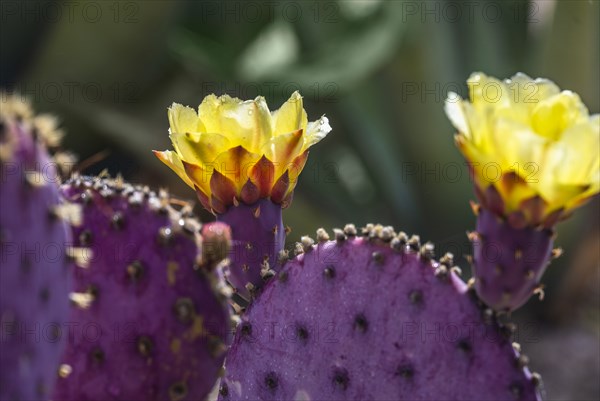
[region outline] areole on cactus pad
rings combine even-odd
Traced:
[[[359,234],[354,226],[349,225],[343,230],[336,230],[332,241],[324,230],[318,230],[318,243],[305,236],[297,247],[301,254],[286,263],[282,270],[266,284],[242,317],[225,363],[226,372],[220,384],[219,400],[503,400],[541,400],[540,376],[527,370],[527,358],[521,354],[518,344],[511,342],[511,326],[499,321],[494,312],[483,305],[465,283],[454,273],[458,271],[449,254],[435,262],[432,244],[421,245],[417,236],[409,238],[403,233],[396,234],[391,227],[367,226]]]
[[[596,114],[591,116],[578,95],[570,91],[561,91],[553,82],[543,79],[534,80],[524,74],[517,74],[508,80],[500,81],[481,73],[474,73],[468,81],[471,102],[460,99],[455,93],[450,93],[446,105],[446,113],[458,132],[455,138],[458,147],[467,160],[479,202],[474,208],[478,216],[477,231],[471,234],[475,247],[473,268],[478,295],[490,306],[499,310],[513,310],[525,303],[538,287],[539,281],[549,263],[554,233],[554,226],[595,195],[600,190],[600,116]]]
[[[228,280],[242,295],[249,296],[254,288],[261,287],[263,274],[276,264],[276,256],[283,248],[285,240],[285,231],[280,210],[290,204],[299,175],[307,160],[309,148],[324,138],[332,130],[325,116],[316,121],[308,122],[300,93],[296,92],[278,110],[271,112],[263,97],[245,101],[227,96],[208,95],[202,102],[197,110],[174,103],[169,109],[170,137],[175,151],[154,152],[157,157],[168,166],[188,185],[195,190],[200,201],[206,209],[216,214],[217,220],[227,223],[231,228],[233,241]]]

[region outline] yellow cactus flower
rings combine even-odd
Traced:
[[[477,195],[483,206],[508,219],[515,226],[544,226],[549,228],[600,191],[600,118],[598,114],[590,116],[586,107],[578,95],[570,91],[562,91],[551,81],[544,79],[533,79],[522,73],[503,81],[475,72],[467,81],[470,95],[470,102],[462,99],[454,93],[449,93],[445,108],[447,115],[458,132],[455,138],[457,146],[467,160],[473,176]]]
[[[174,103],[169,109],[170,137],[175,151],[154,152],[157,157],[183,179],[186,184],[195,189],[202,204],[209,210],[222,213],[231,205],[239,201],[251,204],[262,198],[269,198],[285,207],[289,204],[298,177],[306,162],[309,148],[325,137],[332,130],[325,116],[314,122],[308,122],[302,99],[298,92],[294,92],[289,99],[276,111],[271,113],[263,97],[245,101],[225,95],[218,97],[214,95],[206,96],[197,110]]]

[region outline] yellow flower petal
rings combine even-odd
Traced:
[[[200,118],[205,128],[209,132],[217,132],[227,137],[233,146],[240,145],[253,152],[258,151],[262,145],[270,139],[272,131],[271,115],[263,97],[258,97],[254,100],[249,101],[245,101],[225,95],[218,98],[213,95],[206,98],[199,107],[199,112]]]
[[[304,151],[320,141],[327,136],[327,135],[332,129],[326,116],[322,116],[318,121],[308,123],[306,130],[305,142],[302,150]]]
[[[156,157],[175,172],[188,186],[194,188],[193,182],[187,175],[181,160],[176,152],[171,151],[167,150],[168,151],[153,151]]]
[[[183,159],[196,164],[204,164],[212,162],[216,159],[218,155],[222,153],[231,147],[231,141],[226,137],[220,134],[210,133],[171,133],[170,137],[173,145]]]
[[[208,164],[213,169],[220,172],[224,176],[233,182],[236,189],[236,194],[239,195],[243,186],[251,176],[251,172],[254,166],[262,156],[260,155],[249,151],[242,146],[236,146],[220,154],[213,162]]]
[[[564,91],[562,93],[540,101],[533,110],[532,121],[533,127],[538,134],[557,141],[566,129],[575,124],[588,118],[588,112],[578,95],[569,91]]]
[[[260,153],[266,156],[266,158],[273,162],[276,176],[280,176],[288,166],[286,165],[297,156],[302,150],[304,143],[304,135],[303,130],[299,129],[298,130],[277,136],[273,138],[263,146]]]
[[[193,109],[174,102],[168,110],[168,115],[171,133],[200,132],[199,121],[197,112]]]
[[[291,96],[280,108],[272,113],[273,125],[273,130],[274,136],[285,134],[305,128],[308,122],[306,113],[303,107],[303,100],[301,95],[296,91]]]

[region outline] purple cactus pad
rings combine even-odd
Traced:
[[[252,205],[240,204],[230,206],[225,213],[217,215],[217,220],[231,226],[232,246],[229,257],[230,261],[228,280],[239,293],[248,298],[250,294],[246,286],[249,282],[254,288],[262,287],[264,274],[261,275],[261,270],[277,269],[277,259],[279,252],[284,248],[286,235],[282,220],[282,209],[280,204],[276,204],[268,199],[262,199]]]
[[[228,338],[229,320],[227,308],[215,291],[216,275],[198,261],[200,234],[200,226],[185,208],[178,212],[170,205],[168,196],[163,193],[157,194],[147,189],[107,179],[76,178],[62,188],[66,197],[83,205],[83,225],[73,230],[77,245],[88,247],[92,252],[88,267],[76,269],[74,305],[71,318],[73,328],[63,362],[66,369],[59,380],[53,400],[128,400],[165,400],[178,401],[203,399],[213,387],[222,364]]]
[[[477,232],[471,235],[474,247],[473,266],[473,272],[475,279],[475,288],[480,298],[490,307],[496,310],[512,311],[523,305],[540,285],[540,280],[550,260],[553,243],[553,234],[551,230],[545,229],[536,229],[528,227],[519,229],[511,227],[509,223],[485,209],[481,209],[477,223]]]
[[[5,107],[10,108],[3,100],[0,122],[0,325],[0,401],[29,400],[47,400],[53,389],[61,354],[66,343],[62,325],[69,313],[69,294],[71,287],[72,262],[68,259],[66,250],[71,241],[69,224],[60,217],[59,209],[64,205],[59,195],[58,180],[54,166],[39,135],[34,134],[33,122],[26,116],[5,115]]]
[[[268,282],[242,318],[226,361],[226,373],[221,382],[219,400],[486,400],[539,400],[539,376],[525,368],[526,359],[517,352],[506,327],[500,325],[491,310],[483,308],[471,290],[453,272],[451,255],[444,256],[439,263],[432,260],[432,248],[428,243],[421,248],[417,238],[407,239],[405,234],[396,235],[390,227],[370,226],[363,230],[366,238],[357,238],[353,227],[337,231],[335,241],[322,241],[314,247],[308,239],[303,242],[304,253],[287,263],[274,279]],[[320,229],[319,237],[327,238]]]

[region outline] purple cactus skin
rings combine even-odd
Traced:
[[[35,128],[36,122],[27,106],[16,99],[7,98],[3,96],[0,117],[0,338],[0,400],[47,400],[53,388],[62,351],[66,342],[62,332],[62,322],[68,317],[72,264],[67,256],[66,247],[71,241],[69,224],[60,216],[64,205],[59,195],[57,173],[46,149],[45,137]]]
[[[477,231],[470,234],[474,246],[473,265],[473,272],[475,279],[475,288],[482,301],[495,310],[512,311],[523,305],[535,291],[539,291],[541,278],[550,261],[553,243],[553,232],[549,229],[537,229],[529,227],[519,228],[514,228],[504,219],[485,209],[481,209],[478,214]]]
[[[226,373],[221,382],[218,400],[470,400],[540,400],[539,375],[530,373],[526,366],[527,358],[518,352],[518,344],[511,344],[509,326],[501,325],[492,311],[483,307],[469,287],[455,275],[451,255],[447,254],[438,262],[431,260],[433,249],[429,243],[421,247],[416,236],[408,240],[404,232],[396,235],[391,228],[369,225],[363,230],[364,238],[357,237],[353,225],[336,231],[335,241],[329,241],[325,231],[318,230],[319,244],[315,246],[310,238],[303,238],[301,248],[304,252],[286,264],[276,277],[267,283],[243,316],[225,363]]]
[[[229,327],[228,310],[221,294],[216,292],[217,276],[199,258],[200,225],[191,216],[187,207],[178,212],[171,206],[167,193],[157,194],[147,189],[108,179],[76,178],[62,187],[65,196],[83,205],[83,224],[73,232],[77,243],[92,250],[88,268],[76,270],[74,306],[71,317],[74,327],[63,361],[63,369],[52,400],[145,400],[165,400],[178,401],[203,399],[213,387],[224,358]],[[206,257],[213,265],[215,257]]]
[[[217,221],[228,224],[232,231],[232,248],[229,256],[230,264],[228,271],[228,281],[243,295],[248,296],[252,289],[260,287],[266,274],[270,274],[273,270],[271,268],[277,269],[277,258],[280,251],[284,248],[286,235],[282,220],[282,209],[280,204],[273,203],[270,199],[264,198],[252,205],[241,203],[229,207],[225,213],[217,215]]]

